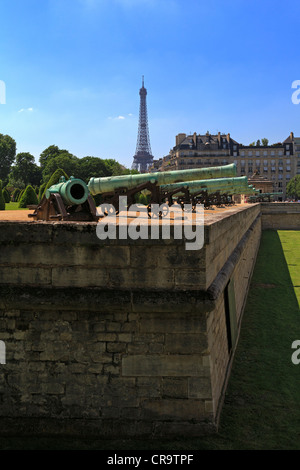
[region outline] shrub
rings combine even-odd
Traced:
[[[28,185],[25,190],[20,200],[18,208],[27,208],[28,205],[31,205],[38,204],[38,201],[37,196],[32,186],[30,185]]]
[[[5,187],[2,192],[3,192],[3,196],[5,201],[5,203],[9,203],[10,201],[10,195],[7,189]]]
[[[21,190],[20,191],[20,192],[16,201],[16,202],[20,202],[22,196],[25,190],[23,189]]]
[[[0,179],[0,210],[5,210],[5,200],[3,195],[2,186],[2,182]]]
[[[17,188],[13,191],[12,195],[12,199],[11,197],[12,202],[17,202],[21,191],[19,188]]]
[[[63,169],[58,168],[52,175],[43,189],[40,200],[42,199],[47,189],[53,185],[59,183],[61,176],[64,176],[66,180],[66,182],[69,178]]]

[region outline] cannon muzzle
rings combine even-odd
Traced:
[[[71,176],[69,180],[65,182],[65,178],[62,176],[59,183],[56,184],[47,189],[45,193],[46,198],[49,199],[51,194],[58,193],[61,197],[65,205],[67,206],[83,204],[87,199],[89,195],[89,190],[87,185],[81,179],[75,178]]]
[[[67,182],[63,176],[59,179],[59,183],[53,185],[46,190],[45,194],[40,203],[36,206],[33,214],[29,214],[29,216],[36,220],[54,220],[77,221],[97,221],[99,218],[93,198],[89,193],[88,187],[84,181],[80,179],[71,177]]]

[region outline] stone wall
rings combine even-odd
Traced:
[[[0,339],[6,343],[6,365],[0,365],[0,413],[3,433],[94,435],[109,437],[145,436],[149,437],[198,435],[216,430],[223,396],[237,339],[241,317],[259,242],[261,226],[259,205],[235,207],[206,218],[203,249],[196,251],[186,251],[185,240],[99,240],[95,234],[96,223],[0,223],[0,310]],[[228,314],[231,318],[231,346],[228,342]]]
[[[300,230],[300,203],[261,203],[262,223],[263,229],[282,230]]]

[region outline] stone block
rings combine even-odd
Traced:
[[[165,353],[193,354],[197,353],[202,354],[206,352],[208,347],[207,340],[206,332],[194,334],[189,333],[185,334],[165,334]]]
[[[154,356],[137,355],[133,356],[122,357],[122,375],[125,376],[175,376],[179,377],[190,376],[204,376],[209,374],[209,368],[203,365],[202,358],[195,355],[160,355]]]
[[[102,287],[107,286],[108,282],[108,275],[106,270],[100,267],[96,268],[72,267],[54,267],[52,270],[52,285],[55,287]]]
[[[205,405],[203,401],[190,399],[191,400],[183,399],[162,399],[160,400],[153,400],[145,401],[143,405],[143,415],[144,419],[166,420],[170,420],[175,421],[180,419],[184,421],[192,420],[197,421],[203,419],[203,413],[205,410]]]
[[[140,333],[170,333],[170,327],[173,334],[177,333],[188,334],[186,333],[200,334],[206,331],[206,316],[199,314],[198,315],[186,313],[180,314],[174,313],[163,313],[157,312],[153,313],[140,313]]]
[[[211,381],[210,377],[193,377],[188,379],[188,394],[189,398],[207,399],[211,398],[212,393],[211,386]]]
[[[188,378],[163,378],[162,381],[162,398],[188,398]]]
[[[14,266],[8,267],[4,266],[0,266],[0,284],[6,284],[29,285],[39,285],[46,286],[51,284],[51,268],[44,268],[40,267],[38,269],[31,267],[18,267]]]

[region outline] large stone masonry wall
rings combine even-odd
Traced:
[[[300,230],[300,203],[261,203],[262,223],[262,229],[281,230]]]
[[[6,364],[0,364],[0,399],[1,433],[95,435],[106,437],[145,436],[149,437],[198,435],[216,430],[221,403],[233,352],[228,350],[225,320],[224,292],[227,284],[233,280],[237,322],[239,323],[259,242],[260,230],[260,206],[255,205],[247,207],[236,207],[206,218],[204,247],[198,251],[186,251],[185,240],[98,240],[95,223],[0,223],[0,339],[6,344]]]

